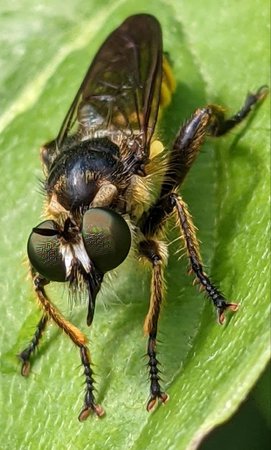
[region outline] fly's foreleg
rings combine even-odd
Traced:
[[[52,319],[70,338],[75,345],[79,348],[80,352],[81,362],[83,366],[86,383],[86,390],[83,408],[78,418],[81,422],[86,419],[93,410],[100,418],[104,413],[103,408],[95,402],[93,372],[91,366],[91,361],[89,351],[87,345],[87,337],[78,329],[63,317],[59,310],[53,305],[46,293],[44,287],[49,282],[38,275],[32,277],[38,301],[44,313],[44,317],[45,319],[40,321],[35,334],[30,344],[19,356],[22,361],[22,374],[27,375],[29,371],[30,367],[29,359],[40,338],[48,319]]]
[[[35,351],[41,339],[43,333],[46,327],[48,320],[48,316],[44,314],[37,325],[36,330],[29,344],[18,356],[22,363],[21,372],[22,376],[28,376],[30,371],[30,360],[31,356]]]

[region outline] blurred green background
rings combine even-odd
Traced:
[[[271,443],[271,385],[270,387],[271,374],[270,363],[257,383],[249,394],[247,399],[242,403],[237,412],[230,420],[210,433],[199,447],[199,450],[215,450],[219,448],[221,450],[265,450],[270,449]]]

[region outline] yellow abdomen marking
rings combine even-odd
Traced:
[[[170,63],[166,55],[164,53],[163,58],[163,64],[162,62],[163,71],[160,100],[160,109],[162,109],[166,107],[170,104],[172,98],[172,94],[174,93],[176,86],[175,78],[174,78]]]

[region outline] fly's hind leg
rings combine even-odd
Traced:
[[[147,239],[139,243],[139,249],[140,255],[147,259],[152,265],[152,269],[151,292],[149,309],[144,324],[144,332],[148,336],[147,355],[149,359],[148,364],[149,368],[150,386],[150,397],[147,406],[147,410],[150,411],[154,408],[157,402],[165,403],[168,399],[168,395],[161,389],[160,382],[157,354],[156,349],[156,341],[159,316],[164,295],[164,267],[166,259],[166,255],[161,242],[154,240]]]
[[[190,263],[191,270],[196,276],[198,281],[212,300],[216,307],[218,312],[219,322],[223,323],[225,309],[230,308],[236,310],[238,305],[227,302],[224,297],[211,282],[209,277],[204,272],[199,249],[199,245],[192,219],[185,204],[176,192],[199,152],[202,143],[211,126],[222,118],[217,119],[217,111],[210,106],[205,108],[197,110],[191,118],[181,129],[176,139],[169,157],[168,165],[162,185],[160,195],[155,203],[142,218],[139,225],[141,230],[145,236],[152,237],[158,234],[163,228],[168,218],[175,212],[177,221],[180,227],[180,231],[184,241]]]
[[[254,93],[249,93],[246,98],[244,103],[240,110],[229,118],[225,118],[224,110],[220,107],[215,105],[209,105],[213,109],[213,113],[215,116],[214,124],[210,127],[209,132],[212,136],[221,136],[225,134],[233,128],[244,120],[249,114],[255,105],[261,102],[267,95],[269,91],[268,86],[263,85]]]
[[[176,193],[177,189],[182,183],[186,175],[197,156],[206,135],[210,134],[216,136],[224,134],[243,120],[249,113],[254,105],[260,102],[267,94],[267,88],[263,86],[254,94],[248,94],[242,109],[227,120],[221,107],[210,105],[205,108],[198,109],[180,130],[176,138],[169,156],[167,168],[161,188],[160,195],[155,203],[145,214],[140,221],[139,226],[143,234],[151,238],[159,233],[163,228],[167,219],[175,209],[176,219],[180,228],[181,234],[184,240],[192,272],[196,275],[198,281],[216,307],[218,312],[219,323],[223,323],[224,319],[224,311],[229,308],[235,311],[237,308],[237,304],[227,302],[225,298],[211,282],[209,277],[204,272],[199,249],[199,244],[196,235],[196,231],[186,205],[181,198]]]
[[[235,114],[231,117],[227,119],[224,114],[223,109],[214,105],[210,105],[204,108],[196,110],[192,117],[188,120],[180,130],[176,138],[169,156],[163,182],[162,183],[160,194],[154,205],[144,214],[139,223],[139,227],[143,234],[151,239],[162,231],[166,221],[175,209],[176,219],[180,227],[181,234],[184,240],[192,271],[196,276],[198,281],[216,306],[220,323],[224,322],[224,311],[228,308],[236,310],[238,306],[234,303],[230,303],[226,302],[225,298],[211,282],[209,277],[204,272],[194,225],[192,219],[184,202],[176,193],[199,152],[206,135],[218,136],[224,134],[241,122],[249,113],[253,107],[263,99],[267,95],[268,89],[264,86],[257,90],[256,94],[249,94],[246,99],[242,108]]]
[[[92,411],[99,417],[104,414],[103,408],[95,402],[93,372],[91,366],[91,360],[89,351],[87,345],[87,337],[78,329],[63,317],[59,310],[53,305],[46,293],[44,287],[50,282],[38,275],[33,276],[33,281],[38,300],[41,307],[43,309],[44,315],[38,325],[37,330],[30,344],[19,356],[22,361],[22,374],[26,375],[29,371],[30,366],[29,359],[37,345],[48,320],[51,319],[67,334],[75,345],[79,348],[81,361],[84,371],[86,386],[86,391],[84,399],[84,405],[79,415],[78,419],[81,421],[85,420]]]
[[[206,136],[220,136],[225,134],[242,122],[256,105],[260,103],[268,95],[268,87],[262,86],[254,93],[248,95],[243,105],[239,111],[231,117],[227,118],[222,107],[215,105],[209,105],[204,108],[197,109],[189,120],[181,127],[171,150],[168,161],[168,167],[165,174],[158,202],[166,195],[173,191],[181,185],[185,177],[199,153],[202,144]]]

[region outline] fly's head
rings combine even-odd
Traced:
[[[95,275],[98,279],[102,280],[104,274],[109,271],[117,267],[126,257],[130,249],[131,243],[131,233],[128,225],[122,216],[116,212],[107,208],[91,208],[83,214],[82,222],[80,228],[72,219],[67,218],[62,226],[54,220],[46,220],[34,228],[29,237],[27,247],[28,256],[33,269],[44,278],[50,281],[56,281],[61,282],[68,281],[73,282],[80,276],[87,280],[89,276]]]

